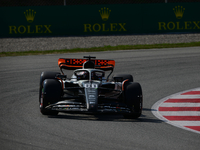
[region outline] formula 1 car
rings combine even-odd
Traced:
[[[137,118],[141,116],[143,103],[143,99],[142,90],[140,84],[136,82],[133,82],[133,77],[129,74],[119,74],[113,75],[110,80],[109,78],[114,69],[115,64],[115,60],[108,60],[96,59],[96,57],[84,56],[84,59],[61,58],[57,61],[61,72],[42,72],[40,77],[39,100],[40,112],[44,115],[56,115],[60,112],[87,113],[103,113],[105,112],[118,113],[122,114],[125,118]],[[63,70],[74,70],[73,75],[69,78],[64,74]],[[106,73],[108,74],[106,78]]]

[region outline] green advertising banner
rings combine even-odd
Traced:
[[[148,5],[144,5],[143,10],[146,12],[143,16],[143,30],[144,32],[153,33],[163,33],[163,32],[167,33],[180,32],[178,33],[196,32],[200,32],[200,16],[199,18],[200,10],[200,3],[181,3],[179,4],[175,3],[172,3],[168,4],[158,4],[160,5],[153,4],[151,5],[151,9]]]
[[[134,34],[157,33],[169,33],[180,32],[178,33],[196,32],[200,32],[200,3],[174,3],[166,4],[141,4],[107,5],[89,5],[67,6],[43,6],[21,7],[1,7],[0,10],[1,14],[0,18],[1,22],[0,27],[0,37],[20,37],[43,36],[72,36],[95,35],[107,35]]]

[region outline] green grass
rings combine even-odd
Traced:
[[[100,47],[84,48],[79,48],[69,49],[55,50],[37,51],[38,50],[32,51],[14,52],[0,52],[0,57],[12,56],[16,56],[33,55],[38,55],[51,54],[68,53],[86,52],[90,52],[107,51],[124,50],[141,49],[149,49],[170,48],[174,48],[187,47],[191,47],[200,46],[200,42],[193,42],[189,43],[184,43],[166,44],[160,44],[142,45],[127,45],[109,46]]]

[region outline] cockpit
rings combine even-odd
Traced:
[[[105,73],[103,71],[94,69],[83,70],[81,69],[82,70],[77,70],[75,71],[73,77],[71,78],[75,79],[74,78],[78,80],[99,80],[101,81],[105,79]]]

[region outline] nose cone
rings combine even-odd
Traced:
[[[88,82],[84,82],[83,85],[85,88],[85,98],[87,106],[88,111],[97,111],[98,105],[98,83],[92,82],[93,83]]]

